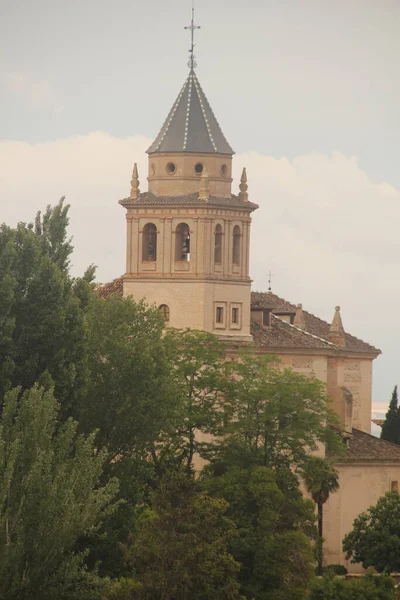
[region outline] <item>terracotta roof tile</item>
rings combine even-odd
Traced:
[[[384,440],[379,439],[372,435],[361,431],[357,429],[353,429],[352,434],[347,443],[347,456],[339,461],[337,462],[365,461],[369,462],[374,461],[393,461],[400,462],[400,446]]]
[[[104,284],[99,284],[95,287],[100,296],[105,299],[109,298],[112,294],[117,294],[121,296],[123,295],[123,278],[119,277],[108,283]]]
[[[312,335],[309,335],[305,332],[274,316],[271,321],[271,326],[265,327],[253,321],[251,323],[251,332],[256,346],[269,349],[272,351],[289,348],[294,349],[305,349],[310,348],[317,349],[331,347],[337,348],[332,344],[328,343],[328,341],[319,339]]]
[[[176,206],[186,205],[207,206],[215,206],[225,208],[237,208],[252,211],[259,207],[257,204],[242,201],[240,197],[236,195],[232,195],[229,197],[223,197],[211,196],[206,199],[201,199],[198,192],[194,192],[189,194],[177,196],[157,196],[151,192],[143,192],[135,200],[128,198],[123,199],[118,202],[126,208],[132,208],[139,205],[147,206],[150,205],[157,206],[161,205]]]
[[[270,292],[252,292],[251,301],[252,309],[270,309],[272,313],[276,315],[283,314],[295,314],[296,310],[296,306]],[[305,322],[305,328],[306,332],[324,340],[326,344],[321,343],[319,347],[327,347],[330,324],[320,319],[314,315],[303,310]],[[380,350],[369,344],[345,332],[345,346],[341,347],[333,345],[336,348],[340,348],[344,351],[357,352],[365,352],[379,354]],[[285,346],[297,348],[301,346],[296,345],[289,346]],[[291,328],[289,324],[285,324],[287,328]],[[289,330],[287,335],[290,337]],[[273,342],[271,337],[271,343]]]

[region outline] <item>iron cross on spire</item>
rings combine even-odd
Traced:
[[[191,31],[191,46],[189,52],[189,57],[188,66],[193,70],[197,65],[195,60],[194,51],[195,44],[194,43],[194,32],[196,29],[200,29],[200,26],[194,24],[194,2],[193,0],[192,7],[192,18],[191,23],[189,26],[185,26],[185,30],[190,29]]]

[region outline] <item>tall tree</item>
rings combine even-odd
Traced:
[[[169,329],[165,337],[165,341],[172,361],[170,375],[175,387],[178,402],[177,411],[157,443],[152,447],[152,455],[157,475],[161,476],[167,470],[171,468],[179,470],[183,468],[188,475],[192,475],[195,458],[208,458],[210,448],[214,446],[213,436],[219,433],[222,414],[220,407],[224,385],[224,370],[225,348],[216,336],[203,331],[189,330],[182,331]]]
[[[95,530],[112,508],[118,485],[115,479],[104,485],[100,484],[105,454],[96,446],[94,434],[87,437],[77,434],[77,423],[70,419],[59,426],[58,420],[59,406],[50,392],[36,386],[21,395],[18,389],[7,392],[0,424],[0,598],[10,600],[71,600],[80,591],[85,598],[99,597],[98,582],[95,575],[87,572],[83,567],[83,555],[75,552],[76,542],[85,532]]]
[[[303,467],[302,476],[307,489],[317,506],[318,516],[318,539],[317,550],[318,574],[322,574],[323,556],[323,508],[328,499],[330,494],[339,488],[338,476],[338,472],[330,462],[323,458],[315,456],[311,456],[307,460]]]
[[[142,600],[201,600],[210,598],[217,600],[239,600],[239,588],[236,576],[239,566],[227,550],[228,543],[235,535],[234,525],[225,515],[227,505],[224,500],[213,499],[200,490],[193,478],[188,478],[186,474],[171,471],[161,483],[160,488],[153,492],[151,509],[144,511],[136,531],[126,549],[126,558],[133,572],[134,579],[131,583],[131,595],[119,595],[111,591],[111,598],[135,598]],[[126,581],[122,585],[117,583],[117,590],[128,586]]]
[[[239,576],[241,594],[246,598],[261,600],[302,600],[307,598],[307,587],[313,572],[314,555],[310,538],[315,537],[314,516],[312,502],[304,499],[300,491],[297,478],[289,469],[280,469],[278,474],[267,467],[255,465],[251,455],[225,457],[225,461],[214,461],[203,471],[202,480],[206,490],[211,496],[224,499],[228,504],[227,516],[234,522],[239,534],[232,539],[228,547],[235,560],[241,565]]]
[[[86,340],[86,329],[84,308],[76,291],[79,281],[71,278],[68,272],[69,259],[72,249],[67,233],[69,207],[61,200],[54,208],[48,207],[43,216],[39,212],[34,223],[19,223],[15,229],[2,225],[0,229],[0,395],[12,387],[21,386],[26,390],[37,381],[54,382],[56,395],[66,413],[70,410],[75,398],[82,392],[86,378],[85,346]]]
[[[338,420],[329,407],[325,385],[315,378],[304,376],[289,369],[279,369],[272,357],[259,357],[249,354],[244,354],[226,365],[230,376],[226,380],[225,396],[220,405],[226,416],[226,426],[223,433],[229,434],[221,441],[222,447],[238,447],[241,451],[249,454],[257,464],[273,468],[301,466],[307,459],[311,451],[316,450],[319,443],[331,442],[336,438],[331,436],[331,431],[327,424]]]
[[[381,439],[383,439],[400,445],[400,411],[398,405],[398,401],[397,384],[394,388],[388,410],[386,414],[385,420],[382,426],[381,435]]]

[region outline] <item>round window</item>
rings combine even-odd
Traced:
[[[169,161],[166,168],[168,173],[172,175],[173,174],[175,173],[176,169],[176,165],[174,163],[170,162]]]
[[[227,165],[225,164],[224,163],[221,167],[221,174],[224,178],[227,174]]]
[[[203,164],[201,163],[197,163],[195,166],[195,170],[196,174],[200,175],[201,173],[202,175],[203,169]]]

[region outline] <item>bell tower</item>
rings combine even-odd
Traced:
[[[192,12],[191,34],[192,38],[188,76],[158,135],[148,150],[148,191],[140,192],[138,171],[135,163],[132,176],[130,197],[119,201],[126,210],[127,234],[126,272],[124,276],[124,296],[132,295],[137,300],[143,298],[159,307],[168,325],[177,328],[191,328],[209,331],[225,339],[250,341],[250,297],[249,256],[251,212],[258,206],[248,201],[246,172],[243,168],[239,195],[232,194],[232,159],[234,152],[225,138],[196,76],[195,69],[193,34],[196,28]]]

